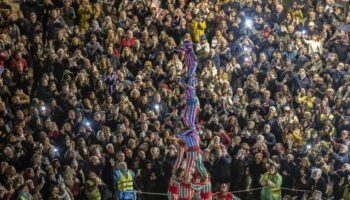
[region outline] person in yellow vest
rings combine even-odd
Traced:
[[[131,170],[127,168],[127,164],[124,162],[120,162],[119,164],[119,168],[115,173],[115,177],[114,177],[117,184],[117,195],[119,200],[136,200],[136,193],[134,189],[134,183],[135,173]]]
[[[261,200],[281,200],[282,198],[281,193],[282,177],[278,172],[277,170],[278,166],[279,165],[270,160],[270,163],[268,169],[270,170],[262,175],[261,175],[260,179],[260,183],[263,187],[261,191]]]
[[[19,193],[16,199],[17,200],[32,200],[33,198],[29,191],[29,188],[27,184],[24,184],[20,186],[19,189]]]
[[[93,12],[94,13],[91,5],[90,5],[88,0],[84,0],[80,6],[78,10],[78,15],[79,13],[80,20],[79,25],[80,23],[80,29],[81,27],[82,31],[86,31],[90,26],[90,22],[93,16]]]
[[[303,13],[302,11],[302,7],[297,4],[299,3],[295,2],[294,1],[293,6],[291,10],[291,16],[293,20],[297,20],[298,17],[300,21],[303,21],[304,19]]]
[[[305,95],[305,89],[301,89],[301,91],[296,97],[296,99],[295,99],[298,104],[304,104],[306,105],[308,109],[313,109],[314,105],[314,102],[316,98],[314,95],[314,91],[313,89],[309,89]]]
[[[331,122],[333,122],[335,120],[335,116],[332,114],[331,113],[331,109],[330,107],[326,107],[325,110],[325,112],[320,115],[320,118],[321,122],[325,122],[327,120]]]
[[[347,184],[345,185],[342,197],[344,200],[350,199],[350,175],[348,175],[347,178]]]
[[[88,180],[86,183],[86,189],[85,194],[88,200],[101,200],[101,195],[97,184],[92,181],[94,180]]]

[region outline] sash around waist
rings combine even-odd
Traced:
[[[193,98],[194,99],[188,99],[186,100],[186,104],[191,105],[192,105],[197,103],[197,99]]]

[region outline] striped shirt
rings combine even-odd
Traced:
[[[196,191],[193,199],[196,200],[211,200],[212,198],[212,188],[211,183],[209,177],[204,184],[199,183],[198,182],[197,187],[199,187],[199,190]]]
[[[199,140],[198,131],[194,130],[190,132],[180,132],[178,135],[178,137],[184,141],[187,148],[199,147]]]
[[[180,187],[181,183],[179,179],[174,175],[173,175],[170,180],[169,185],[168,191],[167,196],[168,194],[168,199],[172,199],[173,195],[174,196],[177,198],[180,192]]]
[[[195,191],[191,186],[190,184],[182,183],[181,183],[180,187],[179,200],[192,200],[193,194],[194,196]]]
[[[188,82],[187,84],[184,80],[184,78],[180,78],[180,80],[179,80],[181,84],[185,87],[185,99],[188,100],[196,99],[196,89],[195,85],[196,83],[196,79],[195,77],[191,77],[188,81]]]
[[[192,47],[192,42],[188,41],[185,41],[184,43],[184,47],[181,49],[185,51],[186,64],[188,69],[188,76],[190,77],[194,77],[195,75],[196,70],[197,66],[197,59]]]

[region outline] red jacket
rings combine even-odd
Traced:
[[[121,42],[121,45],[123,48],[126,47],[132,48],[133,47],[136,45],[136,38],[134,37],[130,39],[128,38],[123,38]]]
[[[226,132],[227,131],[221,130],[216,134],[223,140],[223,143],[227,148],[230,144],[231,146],[232,141],[231,139]]]
[[[5,64],[5,62],[8,58],[9,56],[7,52],[5,51],[3,52],[1,52],[0,55],[0,68],[3,68]]]
[[[213,195],[213,200],[232,200],[234,199],[232,194],[229,192],[226,193],[226,196],[222,196],[224,195],[220,192],[217,193]]]

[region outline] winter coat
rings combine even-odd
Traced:
[[[200,41],[200,37],[205,34],[206,24],[206,22],[204,21],[201,22],[196,19],[192,20],[191,24],[191,28],[193,33],[194,39],[195,42],[199,42]]]

